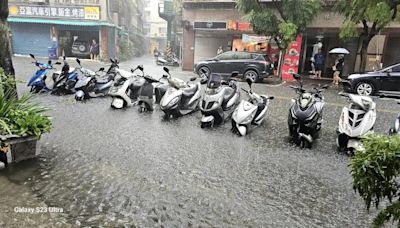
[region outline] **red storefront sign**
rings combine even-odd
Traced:
[[[302,40],[302,36],[298,35],[295,41],[292,42],[289,46],[285,55],[282,65],[282,79],[285,80],[294,80],[293,75],[291,74],[298,73],[299,65],[300,55]]]
[[[238,22],[237,25],[238,30],[241,31],[250,31],[252,30],[251,25],[249,22]]]

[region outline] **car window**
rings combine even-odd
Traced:
[[[400,72],[400,65],[396,66],[390,69],[392,69],[392,72]]]
[[[250,53],[242,52],[237,52],[236,55],[237,55],[237,59],[251,59],[251,55]]]
[[[234,59],[234,54],[231,52],[226,52],[224,53],[223,53],[217,56],[216,58],[220,60],[229,60]]]

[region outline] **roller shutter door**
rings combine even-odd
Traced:
[[[11,23],[12,39],[13,52],[16,54],[27,55],[31,53],[37,56],[48,57],[48,48],[50,41],[50,29],[49,25],[35,24]]]

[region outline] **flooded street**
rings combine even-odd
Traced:
[[[272,102],[265,123],[245,137],[238,137],[230,132],[230,122],[210,130],[201,129],[199,123],[201,116],[199,112],[176,120],[164,121],[162,111],[157,107],[153,113],[140,113],[135,106],[125,110],[114,110],[110,108],[111,98],[93,99],[83,103],[76,103],[73,96],[59,97],[41,93],[37,98],[42,104],[51,108],[50,114],[53,118],[53,130],[41,138],[42,153],[39,158],[8,167],[0,172],[0,227],[23,227],[35,225],[45,227],[229,227],[368,227],[375,212],[367,213],[363,201],[353,192],[348,156],[335,151],[335,130],[342,106],[346,104],[346,99],[337,96],[338,90],[332,89],[326,92],[325,120],[320,138],[311,150],[296,148],[288,142],[287,117],[290,100],[296,94],[286,86],[270,86],[258,83],[254,88],[256,92],[265,93],[277,97]],[[378,111],[375,131],[385,134],[397,115],[394,101],[383,99],[377,102]],[[155,66],[153,59],[148,57],[121,64],[122,69],[144,63],[145,72],[157,78],[162,76],[162,67]],[[18,79],[27,80],[35,69],[28,58],[14,58]],[[38,207],[43,206],[62,208],[63,213],[14,213],[14,207]],[[171,74],[188,80],[191,75],[174,69]],[[95,69],[99,67],[99,63],[84,63],[88,68]],[[19,84],[21,94],[28,89],[25,84]],[[70,65],[76,64],[70,59]],[[242,82],[240,86],[247,88]]]

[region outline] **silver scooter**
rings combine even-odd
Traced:
[[[207,86],[205,90],[199,105],[202,113],[201,128],[212,127],[215,125],[223,123],[226,120],[231,117],[232,114],[236,107],[239,103],[240,99],[240,93],[237,84],[236,80],[232,79],[228,81],[222,81],[221,76],[214,73],[209,76],[208,81],[202,80],[203,84],[207,83]],[[238,74],[238,72],[233,72],[231,77],[236,77]]]
[[[75,85],[76,94],[75,92],[75,99],[78,101],[82,101],[87,99],[94,98],[107,95],[114,81],[114,77],[110,77],[110,76],[106,79],[101,79],[98,73],[104,71],[104,67],[102,67],[97,71],[95,72],[81,66],[81,62],[78,58],[77,60],[79,67],[76,68],[83,74]]]
[[[114,80],[114,82],[109,92],[109,94],[112,98],[111,108],[120,109],[126,107],[131,107],[136,103],[134,102],[137,98],[140,87],[133,85],[138,84],[138,80],[144,80],[144,79],[134,74],[135,70],[139,69],[140,65],[136,69],[132,69],[131,72],[120,69],[115,69],[117,74]]]
[[[165,117],[168,118],[172,115],[174,118],[189,114],[198,110],[200,106],[198,106],[201,96],[201,87],[200,82],[195,84],[189,84],[189,83],[177,78],[171,77],[170,73],[168,68],[164,67],[164,71],[169,75],[163,75],[163,78],[167,79],[169,86],[166,92],[162,98],[160,104],[161,110],[165,113]],[[195,81],[197,77],[192,77],[189,81]]]
[[[246,90],[241,88],[248,96],[250,100],[242,100],[236,109],[233,113],[232,118],[232,131],[242,136],[246,135],[252,128],[258,126],[262,123],[265,118],[269,105],[270,100],[274,99],[274,97],[265,95],[260,95],[252,91],[251,86],[253,82],[249,79],[246,80],[251,90]]]
[[[389,130],[389,134],[392,135],[400,135],[400,114],[399,114],[395,121],[395,123],[394,127]],[[400,101],[396,102],[399,104],[400,104]]]

